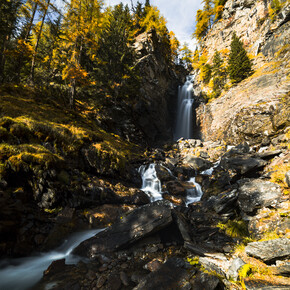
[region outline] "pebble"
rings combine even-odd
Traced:
[[[101,275],[98,279],[97,282],[97,286],[96,284],[97,288],[100,288],[105,284],[106,280],[106,276],[105,275]]]
[[[124,286],[128,286],[129,284],[129,280],[127,274],[124,272],[120,272],[120,278]]]

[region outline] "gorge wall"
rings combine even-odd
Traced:
[[[289,91],[290,87],[289,72],[289,33],[290,5],[286,3],[273,22],[270,17],[268,9],[270,1],[234,0],[228,0],[225,5],[221,20],[215,23],[204,39],[201,45],[208,53],[209,61],[213,58],[215,51],[230,50],[231,39],[234,32],[241,38],[249,55],[253,62],[253,68],[255,72],[251,77],[232,87],[220,97],[206,104],[201,104],[197,110],[198,122],[201,128],[203,140],[216,140],[221,139],[227,142],[236,144],[244,140],[254,143],[261,143],[269,144],[271,137],[277,137],[289,124]]]
[[[184,82],[187,71],[181,66],[176,66],[167,59],[166,52],[166,44],[162,43],[161,39],[154,29],[147,32],[145,32],[137,36],[134,44],[134,48],[137,54],[137,59],[136,68],[139,70],[141,78],[140,83],[140,89],[138,95],[130,102],[123,100],[110,106],[106,106],[104,110],[103,123],[107,125],[108,130],[114,130],[114,133],[119,135],[124,138],[133,142],[145,144],[153,146],[163,144],[172,140],[174,121],[175,107],[177,103],[177,93],[178,85]]]

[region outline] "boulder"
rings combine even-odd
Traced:
[[[217,214],[225,214],[231,212],[235,210],[237,205],[238,193],[236,189],[232,190],[234,191],[219,194],[216,198],[214,204],[214,209]]]
[[[196,157],[188,155],[185,159],[183,163],[189,167],[190,167],[196,171],[203,171],[212,167],[213,166],[212,162],[209,161],[199,157]]]
[[[124,248],[129,245],[166,227],[172,223],[172,218],[170,206],[170,203],[165,201],[158,201],[151,204],[143,206],[132,211],[126,216],[122,218],[116,223],[104,231],[89,239],[83,242],[74,250],[74,254],[87,257],[94,258],[98,254],[104,252],[112,252],[119,249]]]
[[[187,193],[186,190],[180,182],[176,181],[170,181],[166,183],[166,189],[169,193],[170,194],[174,196],[186,196]]]
[[[189,271],[186,268],[186,263],[182,259],[178,258],[170,258],[167,262],[162,265],[159,269],[147,275],[133,290],[139,290],[170,289],[182,289],[182,287],[184,280],[188,279],[190,275]]]
[[[246,155],[247,156],[243,156],[228,158],[222,158],[221,162],[220,163],[221,167],[227,170],[233,170],[237,172],[239,174],[243,175],[254,172],[266,166],[267,162],[264,160],[260,158],[253,158]]]
[[[219,278],[216,276],[212,274],[201,272],[199,272],[195,277],[191,279],[191,289],[204,289],[208,290],[223,289],[223,287],[219,284],[221,284]]]
[[[259,242],[253,242],[248,244],[245,249],[246,253],[249,255],[262,260],[267,263],[269,263],[279,259],[285,258],[289,258],[290,256],[290,240],[286,238],[280,238],[278,239]]]
[[[260,208],[265,207],[274,206],[278,203],[280,198],[282,194],[280,186],[271,182],[258,179],[244,179],[239,182],[239,193],[238,202],[240,209],[246,213],[250,214]]]
[[[157,176],[160,181],[163,182],[169,181],[173,179],[175,179],[175,178],[169,169],[164,166],[163,166],[159,164],[158,163],[155,167],[156,173]]]

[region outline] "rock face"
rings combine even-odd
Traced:
[[[229,143],[236,144],[245,140],[253,144],[262,143],[269,145],[271,137],[278,135],[280,131],[288,126],[290,121],[289,110],[290,99],[289,95],[290,81],[285,77],[290,69],[284,64],[289,63],[289,45],[287,41],[289,37],[290,25],[289,21],[290,5],[286,3],[273,23],[268,15],[269,1],[245,1],[227,0],[221,20],[214,24],[203,41],[201,46],[208,52],[209,60],[213,57],[215,50],[222,51],[229,50],[233,32],[237,34],[243,42],[247,51],[253,60],[255,73],[250,77],[228,91],[220,97],[207,104],[201,104],[197,110],[197,117],[201,130],[203,140],[224,140]]]
[[[154,29],[137,36],[134,46],[137,56],[136,68],[141,74],[140,90],[138,94],[132,102],[125,101],[111,104],[110,108],[105,108],[104,115],[108,129],[125,138],[137,143],[146,143],[150,145],[162,144],[166,141],[172,141],[172,130],[176,105],[177,88],[179,84],[183,83],[185,76],[187,73],[183,67],[178,68],[168,60],[165,54],[164,45]]]
[[[278,239],[261,242],[257,242],[249,243],[246,248],[246,253],[250,255],[260,259],[266,262],[270,262],[281,258],[286,258],[290,256],[290,240],[285,238],[280,238],[282,239]]]
[[[149,205],[138,208],[104,231],[92,238],[83,242],[75,249],[74,253],[78,255],[85,256],[92,258],[99,253],[104,252],[111,252],[129,245],[137,241],[141,238],[143,238],[168,226],[172,221],[171,209],[168,202],[156,202]]]

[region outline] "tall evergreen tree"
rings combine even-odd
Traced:
[[[234,33],[232,38],[230,56],[229,54],[228,68],[229,76],[233,84],[234,83],[238,83],[246,78],[252,74],[252,63],[247,54],[246,50],[244,49],[242,41],[238,38],[236,34]]]
[[[213,98],[217,98],[221,93],[225,85],[226,81],[227,74],[223,59],[222,59],[220,54],[216,49],[214,56],[212,69],[213,85],[213,91],[212,96]]]

